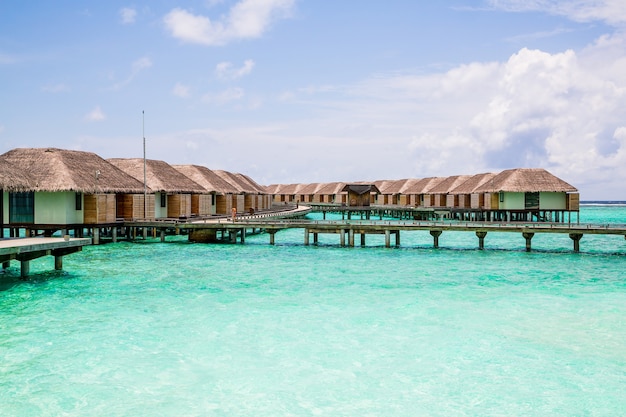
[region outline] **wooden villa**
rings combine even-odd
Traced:
[[[407,179],[402,179],[400,180],[380,180],[374,181],[373,185],[379,190],[378,195],[377,193],[376,203],[382,205],[400,205],[400,192],[406,183]]]
[[[347,193],[343,190],[347,183],[341,182],[330,182],[332,183],[327,183],[318,188],[319,199],[321,203],[340,205],[347,205]]]
[[[213,171],[206,167],[197,165],[173,165],[177,170],[204,188],[210,194],[192,194],[192,214],[203,215],[212,215],[216,214],[225,215],[230,215],[233,201],[233,195],[238,194],[238,189],[224,179]]]
[[[565,222],[565,213],[579,212],[579,194],[576,188],[543,169],[520,168],[506,170],[494,176],[473,191],[476,193],[484,193],[484,202],[481,208],[486,214],[486,220],[527,221],[546,221]]]
[[[184,175],[166,162],[147,159],[145,163],[145,178],[146,186],[152,191],[148,197],[147,211],[143,218],[151,219],[174,218],[186,218],[192,216],[192,194],[205,194],[210,198],[209,192],[200,185]],[[107,161],[143,184],[144,176],[144,160],[140,158],[112,158]],[[120,217],[127,219],[131,213],[136,213],[138,209],[137,205],[142,205],[143,200],[125,198],[120,201],[117,207]]]
[[[5,224],[26,227],[30,225],[53,226],[58,224],[60,228],[70,225],[87,225],[108,224],[116,222],[116,195],[120,193],[139,194],[143,193],[143,185],[136,180],[94,153],[53,148],[17,148],[0,155],[0,165],[8,163],[19,167],[28,181],[28,186],[19,188],[21,191],[9,192],[7,196],[2,196],[5,203],[3,217]]]
[[[430,201],[431,207],[442,208],[453,208],[458,207],[458,196],[455,194],[450,194],[450,191],[470,178],[468,175],[456,175],[454,176],[450,176],[445,178],[432,187],[428,192],[430,196]]]
[[[267,193],[266,189],[255,182],[248,177],[241,174],[228,172],[223,170],[214,170],[215,173],[237,190],[237,194],[233,194],[232,209],[236,209],[237,213],[248,213],[271,207],[271,196]]]
[[[341,191],[347,193],[348,207],[369,207],[373,198],[375,202],[375,200],[377,195],[380,194],[380,190],[375,185],[371,184],[356,184],[346,184]]]
[[[449,195],[455,195],[458,202],[458,208],[474,211],[480,210],[484,205],[484,193],[475,192],[475,190],[493,178],[497,174],[491,173],[483,173],[474,175],[458,186],[450,191]]]

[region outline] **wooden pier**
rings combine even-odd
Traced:
[[[445,232],[473,232],[477,236],[477,249],[484,249],[484,243],[489,233],[517,233],[523,237],[526,251],[531,251],[533,238],[537,233],[566,234],[572,240],[574,252],[580,252],[580,242],[584,235],[620,235],[626,237],[626,225],[601,225],[581,224],[571,225],[559,223],[515,223],[481,222],[429,221],[406,221],[390,220],[382,221],[360,220],[306,220],[302,219],[286,220],[247,218],[234,221],[228,219],[211,222],[179,222],[168,224],[161,222],[146,222],[126,223],[126,227],[160,230],[161,240],[165,240],[165,229],[176,229],[178,233],[185,231],[191,236],[202,230],[208,238],[206,242],[226,241],[236,243],[238,239],[244,244],[247,233],[262,231],[269,234],[269,244],[275,244],[275,236],[278,231],[289,229],[302,229],[304,233],[304,244],[309,245],[313,235],[313,244],[318,243],[318,234],[338,234],[340,246],[355,246],[355,237],[360,236],[360,245],[365,245],[366,235],[377,234],[385,234],[385,246],[390,248],[392,237],[394,237],[396,247],[400,245],[401,232],[410,231],[426,231],[432,236],[434,248],[439,247],[439,237]]]
[[[20,262],[21,273],[21,277],[24,278],[28,276],[30,271],[30,261],[41,257],[50,255],[54,256],[54,262],[55,270],[62,270],[63,264],[63,257],[76,252],[81,251],[83,246],[91,244],[91,239],[83,238],[70,238],[39,237],[35,238],[0,239],[0,261],[3,269],[9,268],[11,260],[16,260]]]

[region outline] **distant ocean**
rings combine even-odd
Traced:
[[[51,257],[31,261],[31,279],[21,282],[16,262],[0,278],[0,415],[7,416],[523,416],[619,416],[626,408],[626,240],[621,236],[584,236],[580,243],[581,253],[573,253],[571,239],[566,235],[536,234],[531,253],[526,253],[522,235],[489,233],[480,252],[475,234],[444,232],[439,239],[440,249],[433,249],[429,232],[404,232],[399,248],[385,248],[383,236],[367,236],[366,247],[340,248],[338,235],[320,235],[318,245],[304,246],[302,230],[279,231],[272,247],[266,234],[248,236],[245,244],[221,245],[189,244],[183,236],[169,237],[166,243],[153,240],[94,246],[64,258],[64,272],[54,272]],[[581,207],[580,222],[626,224],[626,203],[586,202]]]

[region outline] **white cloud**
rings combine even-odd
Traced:
[[[523,48],[503,62],[477,62],[457,67],[443,73],[381,74],[352,85],[312,87],[288,92],[285,102],[275,100],[276,112],[297,112],[301,104],[306,112],[282,126],[263,131],[265,124],[220,129],[224,141],[245,149],[233,163],[251,166],[262,149],[257,149],[256,143],[281,148],[281,167],[266,167],[258,181],[286,182],[285,171],[296,182],[367,180],[477,173],[519,167],[543,167],[581,189],[583,199],[600,198],[608,187],[620,189],[614,178],[626,178],[626,122],[623,118],[626,98],[626,40],[614,36],[601,39],[584,50],[551,53]],[[243,90],[233,89],[204,98],[214,104],[244,99]],[[325,160],[323,172],[315,167],[318,160]],[[358,158],[346,160],[345,155],[353,154],[358,148]]]
[[[85,115],[85,120],[92,122],[101,121],[106,119],[106,116],[99,106],[96,106],[93,110]]]
[[[261,36],[275,20],[289,16],[295,0],[241,0],[230,9],[228,15],[222,16],[218,21],[213,21],[209,18],[201,15],[196,15],[184,9],[176,8],[170,11],[164,18],[164,24],[172,36],[185,42],[207,45],[224,45],[234,40],[256,38]]]
[[[152,67],[153,63],[148,57],[143,57],[138,59],[131,64],[131,71],[129,76],[124,80],[113,85],[113,89],[119,89],[131,83],[136,77],[139,73],[148,68]]]
[[[216,65],[215,72],[218,78],[223,79],[227,79],[231,80],[243,77],[244,76],[250,74],[255,65],[254,61],[249,59],[245,61],[242,67],[238,68],[233,68],[232,63],[228,62],[222,62]]]
[[[7,65],[16,63],[18,60],[15,56],[7,54],[5,54],[0,52],[0,65]]]
[[[131,24],[135,23],[137,12],[136,10],[132,8],[125,7],[121,9],[120,9],[119,13],[120,15],[121,23],[126,24]]]
[[[178,97],[182,98],[186,98],[190,97],[190,91],[189,87],[181,83],[176,83],[172,91],[173,94]]]
[[[626,9],[623,0],[570,0],[566,1],[560,0],[488,0],[495,7],[507,11],[522,12],[531,11],[546,12],[552,14],[565,16],[572,20],[582,22],[603,21],[611,25],[620,26],[626,24]]]

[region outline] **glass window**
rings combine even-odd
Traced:
[[[75,209],[78,211],[82,210],[82,193],[78,192],[75,195]]]
[[[16,193],[9,193],[9,213],[10,223],[34,223],[34,192],[20,192]]]

